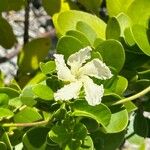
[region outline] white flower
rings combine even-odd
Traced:
[[[90,59],[91,57],[91,53],[92,49],[88,46],[73,54],[69,57],[67,61],[67,65],[66,65],[64,60],[64,56],[60,54],[56,54],[54,55],[55,59],[57,74],[59,79],[63,81],[68,81],[69,83],[62,88],[57,91],[54,95],[55,100],[69,100],[73,98],[75,99],[79,97],[78,96],[82,87],[84,87],[85,95],[85,99],[87,100],[88,104],[93,106],[97,105],[101,103],[101,99],[103,95],[104,91],[103,85],[98,86],[100,85],[95,84],[91,78],[89,77],[93,77],[104,80],[112,77],[111,71],[109,69],[103,62],[96,58],[89,62],[88,61],[85,65],[86,60]],[[70,69],[66,66],[70,66]]]

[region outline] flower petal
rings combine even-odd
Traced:
[[[94,83],[93,80],[86,76],[84,80],[84,84],[85,96],[86,94],[85,99],[87,100],[88,104],[93,106],[97,105],[101,103],[101,99],[103,95],[104,91],[103,85],[100,85],[100,86]]]
[[[78,97],[80,90],[82,86],[82,82],[78,81],[74,82],[69,83],[71,84],[65,85],[63,88],[59,89],[55,94],[54,92],[54,96],[55,100],[69,100],[73,98],[74,98],[74,99]]]
[[[82,66],[82,64],[86,62],[86,60],[90,59],[91,58],[91,54],[90,53],[92,50],[90,46],[88,46],[75,53],[71,55],[68,59],[67,63],[71,68],[71,72],[72,70],[73,74]]]
[[[103,79],[103,80],[111,78],[112,76],[110,69],[106,66],[107,65],[98,59],[93,59],[93,60],[89,62],[82,67],[81,67],[79,71],[81,75],[87,75],[93,77],[95,77],[99,79]]]
[[[54,54],[56,66],[57,74],[59,79],[63,81],[75,81],[75,77],[72,75],[70,70],[66,65],[64,60],[64,56],[60,54]]]

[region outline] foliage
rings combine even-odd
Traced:
[[[17,149],[18,144],[23,145],[23,149],[30,150],[44,150],[51,149],[57,150],[61,149],[68,150],[100,150],[114,150],[123,145],[125,140],[135,144],[140,148],[144,143],[144,139],[150,136],[150,120],[142,114],[145,112],[150,112],[150,58],[149,60],[150,52],[150,17],[150,0],[106,0],[106,8],[108,12],[108,16],[101,16],[99,12],[103,1],[101,0],[86,0],[79,0],[75,1],[67,0],[43,0],[42,4],[47,13],[52,16],[54,25],[57,33],[58,39],[56,49],[58,54],[64,55],[65,60],[74,53],[87,46],[92,47],[91,59],[98,59],[104,62],[111,70],[113,77],[106,80],[102,80],[92,77],[92,80],[98,85],[103,84],[104,88],[104,95],[101,103],[95,106],[90,106],[85,100],[84,92],[81,90],[79,97],[68,101],[57,101],[54,99],[56,91],[68,83],[60,81],[57,75],[57,67],[54,58],[46,59],[47,55],[52,43],[49,38],[41,38],[33,39],[24,45],[18,57],[18,73],[14,79],[9,85],[5,85],[2,73],[0,75],[0,149],[8,150]],[[0,15],[0,45],[7,49],[13,47],[17,40],[9,23]],[[0,12],[7,12],[12,10],[16,11],[25,7],[26,3],[22,0],[11,2],[7,0],[0,5]]]

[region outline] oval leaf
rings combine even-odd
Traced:
[[[125,60],[125,54],[124,49],[120,42],[119,42],[115,40],[109,40],[102,42],[96,49],[96,51],[99,51],[102,57],[104,62],[108,65],[113,67],[119,72],[122,68],[124,64]]]
[[[111,113],[108,107],[103,104],[100,104],[96,106],[92,106],[88,105],[88,103],[84,100],[77,100],[79,101],[75,101],[72,105],[73,111],[74,109],[73,115],[78,116],[82,116],[89,117],[95,120],[99,123],[103,125],[103,126],[108,125],[109,122],[111,117]]]
[[[33,93],[40,98],[44,100],[52,100],[53,98],[53,91],[51,90],[52,89],[47,86],[47,85],[39,84],[35,86],[32,88]]]

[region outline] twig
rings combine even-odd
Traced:
[[[26,44],[28,42],[29,38],[29,19],[30,5],[30,0],[27,0],[27,3],[25,9],[25,15],[24,28],[24,44]]]
[[[134,100],[150,92],[150,86],[149,86],[140,92],[130,97],[128,97],[116,102],[113,104],[111,105],[116,105],[125,103],[126,102]]]
[[[5,127],[26,127],[35,126],[44,125],[48,123],[49,121],[50,120],[46,120],[37,122],[27,123],[6,123],[1,126]]]

